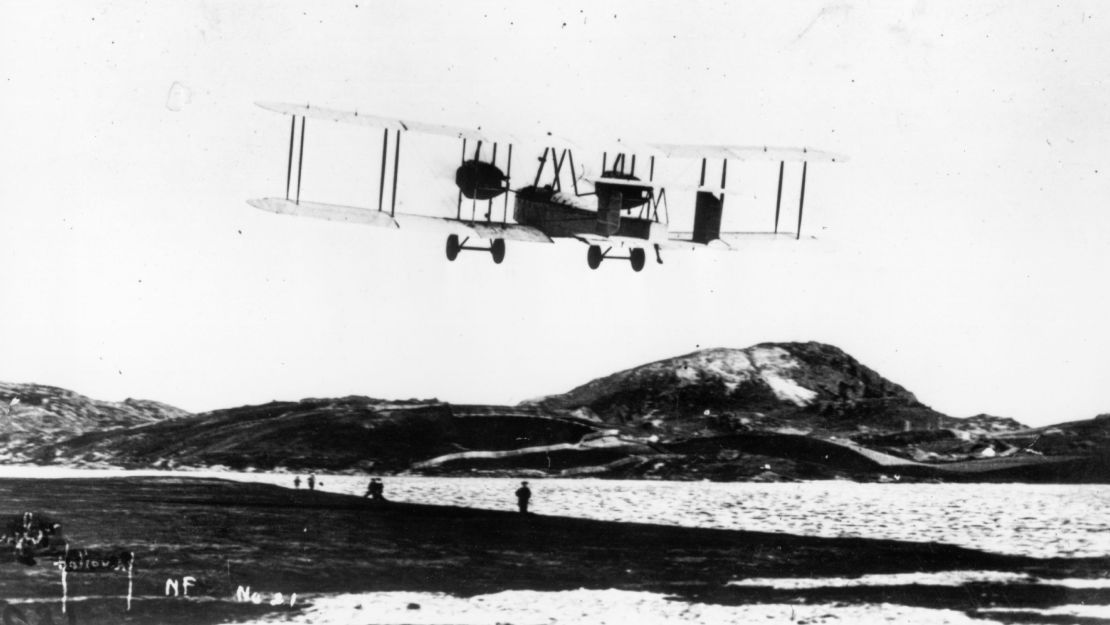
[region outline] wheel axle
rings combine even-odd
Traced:
[[[452,234],[447,237],[446,246],[446,256],[449,261],[454,261],[458,256],[461,251],[480,251],[489,252],[495,264],[499,264],[503,262],[506,251],[506,246],[504,240],[499,238],[492,240],[489,247],[469,246],[465,244],[469,241],[469,237],[460,240],[457,234]]]
[[[604,259],[618,259],[629,260],[633,271],[639,272],[645,267],[646,255],[642,248],[632,248],[627,256],[620,256],[610,255],[611,247],[603,251],[599,245],[590,245],[587,254],[587,262],[589,267],[596,270]]]

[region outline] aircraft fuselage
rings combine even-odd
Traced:
[[[583,208],[562,200],[549,189],[530,187],[517,191],[514,207],[513,220],[520,224],[536,228],[551,237],[578,237],[588,235],[614,236],[651,241],[666,239],[666,226],[650,219],[627,216],[620,216],[615,232],[603,229],[610,225],[599,222],[600,212]]]

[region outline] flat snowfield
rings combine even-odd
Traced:
[[[85,549],[101,553],[134,552],[135,561],[130,580],[126,571],[67,573],[63,614],[63,576],[50,553],[40,553],[34,566],[5,557],[0,567],[0,588],[12,621],[21,612],[27,622],[126,623],[212,623],[249,620],[353,623],[556,622],[620,622],[641,608],[669,622],[711,622],[754,614],[771,622],[836,613],[863,618],[885,603],[901,604],[880,614],[948,613],[999,614],[1012,621],[1025,609],[1044,618],[1063,605],[1110,605],[1110,592],[1096,580],[1110,568],[1106,558],[1046,559],[986,553],[947,545],[852,538],[827,538],[604,521],[445,506],[373,502],[359,497],[213,479],[173,477],[130,477],[86,479],[0,479],[0,500],[13,520],[30,511],[61,522],[70,551]],[[831,580],[828,585],[788,582],[798,578]],[[237,591],[249,588],[255,604]],[[845,583],[866,574],[867,583]]]

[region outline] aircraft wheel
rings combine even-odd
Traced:
[[[506,249],[505,243],[503,239],[494,239],[490,249],[493,260],[495,264],[499,264],[504,260]]]
[[[646,254],[642,248],[635,248],[631,250],[630,257],[630,261],[632,268],[635,272],[640,272],[645,265]]]
[[[446,256],[449,261],[454,261],[457,257],[460,251],[461,247],[459,243],[458,235],[452,234],[448,236],[446,243]]]
[[[597,269],[600,265],[603,259],[602,253],[600,247],[596,245],[589,246],[587,257],[588,265],[591,269]]]

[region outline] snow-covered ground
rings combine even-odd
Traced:
[[[802,387],[793,378],[790,372],[800,367],[798,361],[787,351],[780,347],[753,347],[744,350],[710,349],[686,356],[650,364],[642,368],[645,373],[673,369],[674,373],[686,383],[693,384],[704,382],[707,377],[721,381],[730,392],[734,392],[741,384],[758,378],[763,380],[780,400],[789,401],[798,406],[806,406],[818,395],[815,391]]]
[[[988,609],[972,617],[960,611],[914,607],[888,603],[848,605],[766,603],[732,606],[672,601],[659,594],[613,590],[577,590],[561,592],[514,591],[466,598],[438,594],[393,592],[333,595],[314,599],[310,608],[295,616],[275,616],[257,623],[285,622],[318,625],[381,625],[401,623],[417,625],[492,625],[496,623],[510,623],[514,625],[676,625],[680,624],[705,625],[752,623],[866,624],[889,623],[908,625],[988,625],[1011,621],[1017,611],[1029,614],[1064,615],[1091,619],[1110,618],[1110,606],[1065,605],[1047,609]],[[997,611],[1000,621],[990,617]]]
[[[839,537],[847,536],[947,543],[994,552],[1041,557],[1110,557],[1110,490],[1101,485],[982,484],[891,484],[820,481],[796,483],[746,483],[631,481],[592,479],[531,479],[532,507],[538,514],[575,516],[594,519]],[[519,480],[501,478],[386,477],[385,497],[397,501],[508,510],[516,510],[514,493]],[[209,477],[293,487],[294,474],[220,471],[95,470],[54,467],[0,466],[0,477],[95,477],[140,475]],[[316,474],[319,490],[363,496],[369,479],[364,476]]]
[[[951,543],[989,551],[1048,557],[1110,556],[1110,491],[1099,485],[958,484],[863,484],[833,481],[782,484],[536,479],[531,480],[535,512],[600,519],[828,536],[851,536]],[[970,616],[958,611],[887,604],[760,604],[729,606],[673,601],[654,593],[581,590],[564,592],[515,591],[465,598],[429,593],[361,593],[302,597],[310,606],[299,614],[273,616],[264,622],[285,621],[318,625],[367,623],[460,624],[477,623],[550,624],[789,623],[842,623],[977,624],[1012,621],[1013,615],[998,607]],[[386,495],[391,500],[514,510],[516,479],[385,477]],[[732,586],[798,589],[892,586],[953,586],[979,582],[1044,584],[1049,582],[989,570],[921,574],[869,575],[858,578],[792,578],[732,580]],[[293,486],[294,474],[217,471],[134,471],[2,466],[0,477],[83,478],[140,475],[207,477]],[[1027,610],[1023,622],[1030,622],[1028,613],[1045,615],[1046,619],[1110,619],[1110,606],[1062,605],[1043,610]],[[317,483],[323,491],[362,495],[369,479],[363,476],[316,474]],[[1110,579],[1051,580],[1050,584],[1078,589],[1110,587]]]

